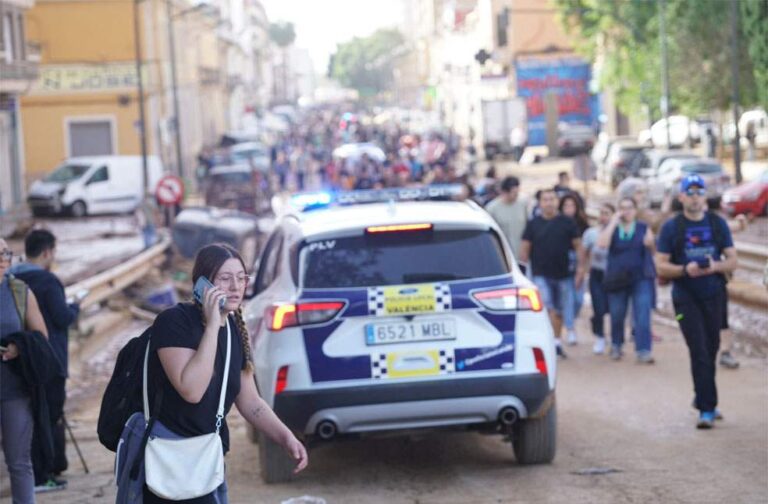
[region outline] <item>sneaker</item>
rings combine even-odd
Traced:
[[[642,352],[644,353],[639,353],[636,358],[636,362],[639,364],[652,364],[656,363],[652,355],[648,352]]]
[[[733,355],[728,351],[723,351],[720,356],[719,363],[722,366],[728,369],[736,369],[740,366],[740,362],[733,357]]]
[[[719,409],[716,408],[714,411],[714,419],[718,421],[720,421],[724,420],[724,417]]]
[[[567,354],[564,351],[559,341],[558,341],[556,345],[556,353],[560,358],[565,359],[567,358]]]
[[[623,353],[620,347],[615,345],[611,346],[610,354],[610,358],[615,361],[617,361],[621,359]]]
[[[699,417],[699,419],[696,425],[697,429],[710,429],[714,427],[714,423],[716,416],[714,411],[707,411],[709,412],[701,411]]]
[[[58,480],[51,478],[45,482],[39,485],[36,485],[34,489],[35,493],[44,493],[54,491],[65,490],[67,487],[67,480]]]
[[[577,337],[574,330],[573,332],[572,330],[567,332],[567,342],[569,346],[573,346],[577,345]]]
[[[604,337],[596,337],[596,340],[593,346],[593,354],[597,355],[601,355],[605,353],[606,346],[606,342]]]

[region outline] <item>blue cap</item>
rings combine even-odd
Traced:
[[[691,187],[695,185],[705,190],[706,186],[704,179],[700,175],[696,174],[690,174],[685,177],[681,180],[680,188],[681,192],[685,192]]]

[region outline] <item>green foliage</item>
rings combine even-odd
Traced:
[[[293,23],[289,22],[279,22],[275,23],[270,23],[269,32],[270,39],[277,45],[282,48],[285,48],[291,45],[295,41],[296,35]]]
[[[349,41],[338,45],[336,52],[330,57],[328,72],[329,77],[336,79],[344,86],[356,89],[362,98],[369,98],[385,91],[391,90],[393,85],[393,71],[396,60],[404,55],[405,47],[405,39],[397,29],[380,29],[369,36],[362,38],[356,37]]]
[[[740,3],[742,18],[742,24],[748,51],[754,66],[754,73],[759,103],[768,111],[768,0],[744,0]]]
[[[614,89],[619,106],[625,113],[636,114],[644,103],[650,107],[653,115],[658,117],[662,89],[661,84],[660,2],[647,0],[555,0],[563,23],[567,30],[580,36],[579,50],[591,59],[602,58],[602,68],[598,77],[602,88]],[[726,0],[667,0],[666,23],[670,93],[670,110],[693,116],[729,106],[732,92],[730,2]],[[739,62],[741,104],[750,106],[757,102],[756,67],[753,63],[751,46],[758,30],[750,33],[742,22]],[[745,3],[764,3],[768,0],[742,0],[742,11]],[[765,20],[760,28],[765,34]],[[763,48],[766,39],[763,34]]]

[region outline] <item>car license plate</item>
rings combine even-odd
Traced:
[[[381,323],[369,324],[365,326],[367,345],[377,345],[427,341],[452,340],[456,339],[455,321],[449,319],[427,319],[419,321],[392,323]]]

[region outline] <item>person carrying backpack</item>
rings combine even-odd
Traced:
[[[255,385],[249,339],[241,308],[248,279],[244,262],[236,250],[226,244],[213,244],[202,248],[197,255],[192,275],[194,284],[203,276],[214,286],[205,290],[201,302],[181,303],[159,314],[150,330],[148,359],[145,369],[149,387],[144,410],[150,409],[152,420],[147,424],[142,413],[132,415],[126,425],[121,444],[133,443],[126,433],[132,429],[149,429],[152,438],[187,440],[216,433],[222,438],[220,451],[227,452],[230,444],[226,415],[233,403],[249,423],[283,448],[296,463],[295,473],[304,470],[308,461],[306,449],[294,435],[279,419],[259,395]],[[144,435],[141,448],[118,446],[118,502],[166,503],[173,501],[159,496],[146,484],[136,493],[123,475],[127,472],[137,474],[135,461],[123,461],[120,454],[123,449],[141,453],[144,445],[154,443]],[[195,504],[227,504],[227,488],[225,479],[213,492],[195,498]],[[148,465],[140,472],[146,474],[146,481],[150,483],[151,469]],[[143,334],[136,342],[148,341]],[[130,477],[133,482],[145,479]]]
[[[679,198],[684,211],[666,222],[662,227],[658,241],[656,264],[659,276],[673,281],[672,298],[676,317],[689,349],[695,393],[695,406],[700,412],[696,428],[705,429],[713,428],[715,419],[723,418],[717,408],[718,399],[715,379],[716,359],[720,344],[724,299],[726,290],[724,274],[734,271],[737,266],[737,255],[729,228],[725,220],[707,210],[705,182],[698,174],[690,174],[681,181]]]
[[[0,442],[10,478],[11,493],[14,504],[34,504],[34,478],[31,455],[31,450],[34,421],[32,400],[29,389],[19,369],[18,362],[21,351],[18,344],[8,341],[26,330],[39,332],[47,338],[46,327],[35,296],[23,282],[7,274],[13,255],[5,240],[0,239]]]
[[[39,301],[41,311],[48,331],[49,339],[57,360],[58,367],[55,377],[46,385],[46,395],[50,417],[50,427],[53,434],[54,458],[47,461],[39,448],[33,444],[33,465],[35,476],[36,491],[48,491],[65,489],[67,485],[67,481],[54,477],[68,468],[65,445],[64,407],[66,398],[66,380],[68,376],[68,330],[79,314],[79,305],[67,302],[64,287],[56,275],[50,271],[56,256],[56,238],[50,231],[43,229],[34,229],[25,237],[25,248],[26,262],[15,265],[10,270],[13,275],[26,283]]]

